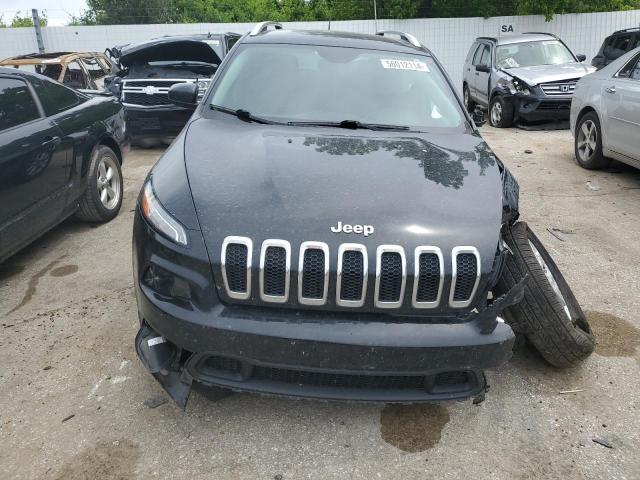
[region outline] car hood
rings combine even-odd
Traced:
[[[505,69],[503,71],[509,75],[516,77],[524,81],[532,87],[541,83],[554,82],[579,78],[596,70],[594,67],[576,62],[558,65],[542,65],[527,67],[521,67]]]
[[[199,224],[213,263],[218,264],[222,242],[226,236],[246,236],[253,240],[255,251],[265,239],[284,239],[290,241],[294,253],[303,241],[323,241],[335,252],[339,243],[354,242],[365,244],[374,263],[377,245],[392,244],[403,246],[409,258],[417,245],[439,246],[446,256],[454,246],[469,245],[477,247],[481,253],[483,273],[490,272],[498,243],[501,225],[502,203],[501,166],[481,137],[471,131],[445,134],[358,131],[313,127],[291,127],[248,123],[221,113],[226,119],[197,119],[189,125],[184,147],[187,172]],[[330,229],[339,222],[352,225],[371,225],[375,229],[371,235],[335,233]]]
[[[120,47],[115,47],[110,50],[111,55],[121,66],[126,67],[136,64],[141,64],[150,62],[173,61],[190,61],[211,63],[219,65],[221,60],[218,54],[214,51],[212,42],[217,42],[217,46],[220,42],[216,40],[181,38],[183,37],[167,37],[132,45],[127,45]]]

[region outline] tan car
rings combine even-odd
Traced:
[[[41,74],[58,81],[71,88],[91,90],[104,90],[104,78],[112,73],[113,65],[106,55],[95,52],[53,52],[40,54],[35,53],[8,58],[0,62],[1,67],[15,68]]]

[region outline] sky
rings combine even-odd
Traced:
[[[26,11],[30,16],[32,8],[36,8],[41,11],[46,11],[50,26],[59,26],[66,25],[69,21],[71,15],[78,16],[82,10],[86,8],[86,0],[23,0],[19,1],[15,0],[0,0],[0,15],[5,23],[9,23],[15,15],[17,11],[21,11],[23,16]]]

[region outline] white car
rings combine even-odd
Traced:
[[[596,169],[606,167],[612,158],[640,169],[640,48],[636,48],[611,63],[597,72],[586,76],[578,81],[572,100],[570,116],[570,128],[574,136],[576,159],[581,166],[588,169]]]

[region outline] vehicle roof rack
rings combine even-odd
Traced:
[[[614,32],[614,34],[621,33],[632,32],[636,31],[640,31],[640,27],[633,27],[629,28],[620,30]]]
[[[531,34],[546,35],[550,36],[554,38],[558,39],[558,36],[552,33],[546,32],[539,32],[534,31],[530,32],[523,32],[523,34]]]
[[[381,36],[394,35],[399,36],[401,40],[405,42],[410,44],[415,47],[422,47],[421,43],[417,40],[415,36],[404,32],[396,31],[378,31],[375,35]]]
[[[259,23],[255,25],[251,31],[250,30],[249,36],[256,36],[267,31],[270,26],[272,26],[274,30],[280,30],[284,28],[280,23],[272,21],[265,21]]]

